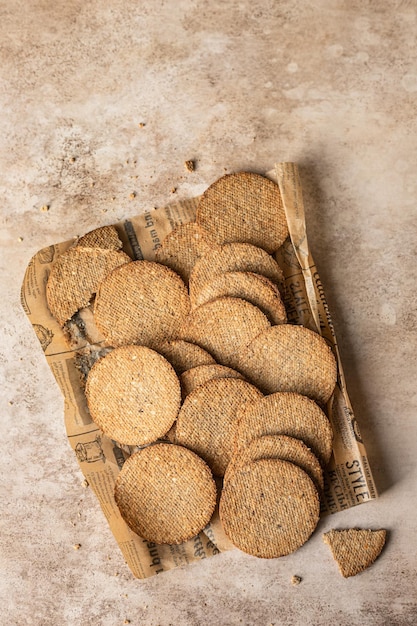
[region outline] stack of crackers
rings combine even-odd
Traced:
[[[116,481],[115,500],[126,523],[136,533],[151,542],[177,544],[196,536],[210,521],[218,501],[220,520],[229,539],[244,552],[269,559],[294,552],[311,536],[318,522],[320,497],[323,486],[323,472],[332,452],[332,430],[324,409],[336,385],[337,366],[331,350],[321,336],[301,326],[288,324],[283,298],[285,291],[283,273],[274,255],[289,235],[279,187],[263,176],[246,172],[224,176],[209,187],[200,199],[195,222],[180,225],[165,238],[155,261],[133,261],[123,252],[115,228],[105,227],[86,235],[57,259],[46,286],[49,310],[64,327],[79,310],[94,301],[94,321],[108,348],[90,369],[84,389],[92,419],[106,435],[119,444],[138,448],[126,461]]]

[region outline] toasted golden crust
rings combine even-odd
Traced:
[[[336,383],[337,369],[335,357],[324,339],[316,333],[302,326],[287,324],[281,324],[267,329],[256,337],[246,348],[242,349],[236,363],[236,368],[244,374],[246,378],[255,384],[265,393],[272,393],[280,391],[290,391],[305,395],[320,403],[325,404],[332,395]]]
[[[255,438],[267,435],[286,435],[303,441],[315,454],[324,468],[329,461],[332,450],[333,433],[329,421],[324,413],[315,402],[306,397],[299,394],[288,392],[281,392],[265,396],[253,404],[242,408],[238,417],[238,423],[235,442],[235,451],[240,450],[245,447]]]
[[[229,479],[225,481],[220,500],[219,511],[220,517],[225,533],[236,547],[249,554],[263,558],[275,558],[289,554],[303,545],[311,535],[316,527],[319,519],[319,498],[313,483],[306,473],[294,464],[279,459],[262,459],[250,463],[232,473]]]
[[[112,272],[101,284],[97,294],[94,309],[94,317],[96,325],[109,344],[115,346],[138,344],[157,349],[160,345],[176,336],[183,321],[189,311],[190,305],[187,289],[178,275],[168,268],[158,263],[146,261],[135,261]]]
[[[176,443],[183,445],[197,453],[208,463],[214,474],[223,476],[231,457],[235,432],[237,414],[239,407],[255,401],[262,395],[257,389],[245,381],[231,378],[212,379],[196,389],[187,396],[179,412],[176,426],[175,439]]]
[[[181,397],[179,380],[170,364],[161,355],[146,347],[133,345],[116,348],[95,363],[88,374],[85,392],[92,419],[106,435],[122,444],[133,445],[143,445],[153,442],[167,433],[176,419],[180,407]]]
[[[275,183],[260,175],[247,172],[241,172],[223,176],[212,184],[204,193],[200,200],[197,208],[196,219],[197,223],[209,232],[218,244],[237,242],[247,242],[265,249],[268,253],[272,253],[280,247],[288,235],[288,227],[279,188]]]
[[[131,259],[124,253],[111,250],[81,247],[72,247],[59,256],[50,273],[46,287],[46,297],[49,308],[52,314],[62,326],[80,309],[88,306],[103,279],[113,270],[122,265],[131,263]]]
[[[225,297],[213,300],[193,310],[185,320],[179,332],[180,339],[197,344],[209,352],[215,359],[220,364],[232,367],[237,362],[240,351],[246,346],[263,330],[270,326],[269,322],[264,314],[256,307],[242,299]]]
[[[124,520],[135,533],[149,541],[161,544],[178,544],[195,536],[209,523],[216,504],[216,486],[210,471],[204,461],[191,451],[179,446],[164,443],[150,446],[132,455],[125,463],[116,481],[115,488],[115,499]]]
[[[329,547],[343,577],[347,577],[354,576],[369,567],[377,558],[383,549],[386,539],[386,530],[376,530],[349,529],[345,530],[332,530],[322,535],[323,540]]]

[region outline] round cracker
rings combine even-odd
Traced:
[[[169,267],[178,274],[187,286],[191,271],[198,259],[211,250],[210,237],[194,222],[190,222],[177,227],[164,238],[160,247],[156,252],[156,261]]]
[[[175,439],[176,443],[183,445],[195,452],[207,462],[213,473],[219,476],[223,476],[232,454],[237,414],[239,408],[255,401],[262,396],[260,391],[245,381],[231,378],[212,379],[196,389],[187,396],[179,412],[176,425]]]
[[[241,299],[226,297],[213,300],[193,310],[185,320],[179,332],[179,338],[197,344],[212,354],[218,363],[233,367],[235,363],[239,361],[238,356],[240,351],[252,341],[257,335],[270,326],[269,322],[266,317],[257,307]]]
[[[247,172],[240,172],[226,175],[216,181],[205,191],[200,200],[196,213],[196,220],[199,225],[209,232],[216,242],[220,244],[236,242],[247,242],[262,248],[271,253],[277,250],[288,236],[288,228],[284,209],[279,188],[275,183],[261,175]]]
[[[203,285],[195,294],[193,306],[197,307],[216,298],[228,296],[241,298],[258,307],[266,316],[272,324],[281,324],[287,321],[286,311],[279,291],[275,284],[265,277],[251,272],[227,272],[217,275]]]
[[[320,403],[325,404],[332,395],[336,383],[337,371],[336,361],[332,352],[324,339],[316,333],[300,325],[285,324],[272,327],[261,333],[240,353],[236,368],[240,371],[266,394],[281,391],[293,391],[307,396]]]
[[[119,268],[107,276],[100,286],[96,298],[94,309],[94,317],[96,325],[109,344],[115,346],[134,344],[144,345],[156,349],[164,342],[175,337],[184,319],[189,312],[190,304],[187,289],[179,276],[169,268],[157,263],[143,260],[133,262]]]
[[[292,463],[277,459],[262,459],[250,463],[232,474],[229,480],[224,485],[219,504],[219,514],[225,533],[235,546],[246,553],[263,558],[275,558],[292,553],[306,542],[316,528],[319,518],[319,497],[312,481],[304,471]]]
[[[183,399],[195,389],[211,380],[219,378],[232,378],[243,379],[244,377],[237,371],[229,367],[214,363],[215,364],[201,365],[193,368],[186,371],[180,376],[180,380]]]
[[[333,433],[329,420],[317,404],[305,396],[296,393],[284,392],[265,396],[249,406],[243,407],[238,418],[238,425],[236,430],[235,451],[239,451],[250,443],[253,439],[267,435],[286,435],[303,441],[312,451],[319,460],[323,468],[329,461],[332,451]]]
[[[155,441],[168,432],[176,418],[180,407],[181,397],[179,380],[171,366],[165,358],[149,348],[131,345],[117,348],[96,362],[91,369],[88,376],[85,391],[88,405],[92,419],[107,436],[122,444],[131,445],[144,445]]]
[[[172,340],[161,345],[158,350],[171,364],[178,375],[192,368],[205,365],[215,364],[215,360],[207,351],[195,344],[181,340]]]
[[[191,451],[179,446],[165,443],[148,446],[127,459],[115,482],[115,499],[123,519],[134,532],[148,541],[160,544],[179,544],[197,535],[210,522],[216,503],[216,485],[209,469],[202,459]]]
[[[309,475],[319,492],[321,493],[323,489],[323,472],[320,464],[317,458],[314,454],[301,440],[284,435],[265,435],[252,440],[248,445],[233,456],[228,466],[225,476],[225,481],[235,471],[254,461],[267,458],[276,458],[290,462],[298,466]]]
[[[113,250],[82,247],[72,247],[59,256],[51,270],[46,287],[46,297],[48,306],[52,314],[62,326],[80,309],[88,306],[103,279],[118,266],[131,263],[130,257],[124,253]]]
[[[246,243],[232,243],[217,247],[212,249],[210,253],[203,256],[196,262],[190,276],[189,283],[190,296],[192,304],[194,305],[196,295],[206,282],[210,280],[215,276],[222,273],[235,271],[256,273],[266,277],[279,287],[282,291],[284,280],[283,272],[273,257],[260,248]]]

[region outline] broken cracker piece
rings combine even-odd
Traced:
[[[81,247],[100,248],[105,249],[120,250],[123,246],[122,242],[119,238],[117,230],[114,226],[104,226],[91,231],[78,239],[76,246]]]
[[[376,531],[361,529],[333,530],[323,534],[323,540],[329,547],[343,577],[347,577],[354,576],[369,567],[377,558],[383,549],[386,539],[386,530],[381,529]]]
[[[113,270],[121,265],[130,264],[131,260],[124,252],[115,250],[78,246],[70,248],[60,255],[51,270],[46,287],[46,297],[49,309],[52,314],[62,326],[79,310],[88,306],[103,279]]]

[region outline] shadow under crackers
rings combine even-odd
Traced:
[[[347,323],[340,296],[344,286],[337,279],[341,272],[338,264],[342,262],[338,253],[336,210],[340,210],[335,200],[324,193],[321,184],[324,169],[325,175],[331,175],[325,159],[318,154],[316,158],[299,163],[299,168],[306,214],[307,230],[314,259],[325,290],[327,300],[334,325],[346,380],[347,389],[366,450],[378,493],[381,494],[391,488],[395,482],[390,466],[390,451],[381,438],[381,425],[376,411],[367,395],[366,386],[358,371],[359,354],[352,336],[352,330]]]

